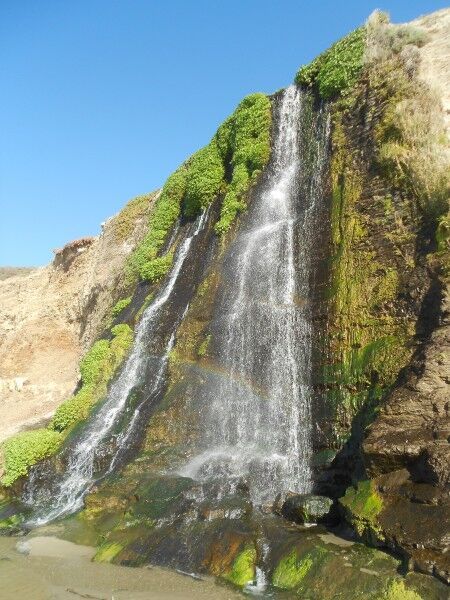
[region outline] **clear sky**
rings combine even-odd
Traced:
[[[75,238],[97,234],[101,222],[118,211],[130,197],[161,187],[165,179],[187,156],[208,142],[220,123],[246,94],[257,91],[272,92],[290,83],[299,67],[359,24],[377,7],[389,11],[395,23],[448,6],[448,1],[431,0],[347,0],[131,0],[0,0],[0,265],[42,265],[52,258],[51,250]]]

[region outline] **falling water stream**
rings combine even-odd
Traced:
[[[224,290],[217,303],[211,329],[215,359],[222,374],[208,390],[199,389],[199,396],[207,394],[203,405],[198,446],[178,473],[198,481],[219,481],[223,490],[232,490],[235,482],[245,479],[254,505],[270,503],[280,491],[307,492],[311,486],[310,466],[312,426],[311,421],[311,326],[312,294],[311,289],[312,255],[321,189],[323,167],[326,162],[327,118],[318,118],[312,138],[316,146],[310,178],[302,178],[303,145],[301,130],[306,103],[304,93],[291,85],[278,98],[275,108],[275,127],[271,162],[261,189],[255,196],[223,264]],[[183,308],[170,326],[163,351],[157,359],[148,378],[148,343],[156,333],[162,309],[170,298],[194,239],[204,226],[207,216],[205,212],[179,248],[171,274],[139,323],[131,353],[103,403],[66,453],[67,467],[63,476],[51,486],[40,486],[38,469],[33,470],[25,491],[24,501],[35,508],[31,525],[41,525],[81,509],[85,495],[93,484],[112,472],[123,461],[149,398],[156,397],[164,385],[168,356],[174,344],[176,329],[183,316]],[[124,414],[130,411],[130,398],[134,389],[147,377],[146,398],[138,403],[129,419],[122,425]],[[99,452],[113,440],[106,467],[98,470]]]
[[[36,526],[42,525],[64,515],[71,514],[82,507],[85,494],[96,479],[95,466],[98,449],[111,435],[114,427],[125,410],[132,390],[144,377],[147,360],[146,341],[152,337],[161,310],[169,299],[194,239],[205,224],[207,214],[205,211],[199,218],[193,233],[184,240],[177,253],[173,269],[167,281],[155,299],[145,311],[137,329],[132,350],[120,374],[113,384],[104,403],[84,430],[75,445],[70,451],[66,472],[62,479],[57,484],[57,489],[53,490],[50,499],[34,482],[33,473],[30,478],[24,499],[26,503],[37,509],[29,525]],[[112,471],[132,435],[142,408],[142,402],[137,407],[126,429],[116,437],[116,448],[111,458],[106,474]],[[177,321],[173,325],[173,330],[165,349],[163,356],[159,358],[155,366],[148,396],[151,398],[158,390],[163,382],[169,353],[173,346]]]
[[[230,480],[244,478],[249,486],[253,502],[259,504],[271,502],[280,491],[308,492],[311,485],[310,459],[311,450],[311,257],[314,243],[318,201],[321,197],[320,174],[326,158],[326,132],[318,130],[315,140],[318,145],[312,179],[307,189],[300,193],[299,184],[302,166],[300,128],[304,108],[304,95],[296,86],[289,86],[279,102],[270,173],[263,190],[253,201],[249,213],[224,265],[225,276],[229,283],[220,304],[212,333],[219,364],[226,374],[211,393],[204,418],[203,440],[200,450],[179,473],[201,480],[215,479]]]

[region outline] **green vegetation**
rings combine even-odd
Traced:
[[[368,37],[366,61],[368,78],[371,87],[377,95],[379,104],[383,107],[383,114],[375,129],[375,140],[377,148],[377,164],[394,187],[401,190],[415,201],[424,219],[436,226],[441,215],[447,213],[450,190],[450,175],[442,110],[439,98],[417,78],[419,55],[416,47],[426,43],[425,31],[408,25],[392,26],[386,17],[379,19],[379,13],[373,13],[367,24]]]
[[[127,266],[128,276],[129,281],[133,281],[138,277],[145,279],[148,274],[152,274],[152,269],[151,264],[164,244],[169,231],[180,214],[181,208],[181,203],[185,193],[187,171],[185,163],[168,178],[160,195],[155,202],[153,210],[150,216],[147,235],[132,254],[129,259]],[[157,268],[154,271],[160,274],[161,270]]]
[[[121,363],[132,344],[133,338],[133,331],[127,324],[120,324],[110,329],[113,337],[110,341],[104,339],[96,341],[80,362],[81,387],[77,393],[59,406],[48,428],[22,432],[6,440],[1,447],[4,460],[4,472],[1,482],[6,487],[10,486],[19,478],[26,475],[30,467],[40,461],[58,452],[69,430],[77,423],[87,418],[93,405],[106,394],[109,381]],[[115,308],[119,312],[132,300],[128,298],[118,302]]]
[[[3,485],[9,486],[20,477],[26,475],[30,467],[46,457],[53,455],[59,450],[70,428],[79,422],[87,418],[94,404],[107,393],[107,384],[123,360],[133,341],[133,332],[127,324],[119,324],[112,328],[113,340],[98,340],[82,359],[80,365],[81,380],[82,384],[78,392],[59,406],[48,428],[20,433],[10,438],[3,443],[2,448],[4,459],[4,474],[1,481]]]
[[[225,169],[218,150],[217,144],[214,138],[210,144],[203,148],[193,155],[189,162],[188,172],[183,210],[184,214],[188,217],[195,217],[203,209],[207,208],[218,194],[223,185]]]
[[[162,256],[153,259],[149,261],[142,265],[140,272],[141,278],[150,282],[158,282],[167,274],[171,267],[173,262],[173,252],[169,252]]]
[[[375,487],[372,480],[359,481],[356,487],[349,487],[346,492],[344,497],[339,500],[340,504],[344,507],[346,517],[360,536],[367,535],[379,534],[379,528],[377,524],[377,517],[383,509],[383,502]]]
[[[20,477],[27,475],[30,466],[43,459],[57,452],[62,442],[63,437],[59,432],[46,429],[21,432],[10,438],[3,443],[4,469],[4,474],[1,480],[2,484],[7,487],[11,485]]]
[[[146,309],[151,303],[154,297],[154,292],[150,292],[146,297],[144,301],[134,317],[134,322],[137,323]]]
[[[220,218],[216,225],[216,230],[219,234],[229,230],[238,213],[246,208],[245,196],[250,186],[267,163],[270,155],[271,111],[270,99],[265,94],[257,93],[246,97],[238,106],[236,110],[219,128],[216,135],[217,145],[224,164],[231,166],[231,178],[222,205]]]
[[[206,337],[200,345],[198,349],[198,356],[200,357],[204,357],[207,353],[208,347],[211,340],[211,334],[210,334],[206,336]]]
[[[390,584],[386,591],[379,600],[422,600],[422,597],[416,592],[412,590],[406,588],[404,581],[400,579],[394,579]]]
[[[112,221],[113,232],[117,241],[124,241],[128,239],[135,229],[137,221],[145,217],[148,213],[151,202],[157,193],[154,192],[153,192],[137,196],[129,201],[126,205]]]
[[[24,514],[20,513],[15,513],[8,517],[0,519],[0,530],[5,529],[10,530],[15,528],[19,526],[24,522],[25,518]]]
[[[131,296],[130,295],[129,297],[119,300],[112,309],[111,314],[112,312],[112,317],[115,318],[130,304],[132,300]]]
[[[93,561],[98,562],[109,563],[122,551],[123,547],[122,545],[116,542],[106,542],[100,546],[95,555]]]
[[[296,76],[296,84],[315,87],[323,98],[327,99],[344,92],[355,85],[362,68],[365,44],[365,28],[358,28],[337,42],[307,65],[301,67]]]
[[[328,291],[329,307],[328,331],[324,339],[326,360],[322,373],[327,401],[334,414],[331,436],[333,444],[339,447],[348,438],[356,414],[360,413],[358,428],[363,429],[374,415],[380,402],[391,389],[401,368],[408,363],[412,351],[410,342],[414,334],[414,318],[399,318],[396,307],[400,304],[402,290],[414,266],[415,242],[418,228],[416,211],[410,201],[394,201],[392,195],[386,194],[375,200],[370,194],[374,174],[367,170],[367,162],[362,161],[358,138],[354,138],[354,114],[366,109],[364,91],[356,87],[348,96],[335,102],[332,109],[332,141],[331,176],[332,190],[331,223],[332,248],[331,263],[331,279]],[[377,123],[380,113],[371,121]],[[390,190],[390,183],[385,181],[386,189]]]
[[[313,557],[309,554],[299,560],[296,549],[291,552],[291,553],[281,559],[274,572],[272,581],[274,586],[283,589],[292,589],[300,585],[303,580],[313,565]]]
[[[442,216],[439,220],[438,225],[436,229],[436,240],[439,252],[444,252],[450,250],[450,215],[448,214]]]
[[[216,134],[209,144],[194,154],[168,178],[160,195],[156,200],[150,216],[147,235],[129,258],[127,269],[127,281],[131,284],[138,278],[152,282],[160,280],[170,268],[172,263],[172,253],[171,249],[163,256],[158,256],[164,245],[170,230],[181,213],[188,218],[194,218],[202,210],[208,207],[221,192],[225,192],[220,219],[216,226],[216,232],[222,233],[228,230],[239,212],[245,209],[245,194],[267,162],[270,154],[271,106],[269,98],[265,94],[258,93],[246,97],[238,106],[236,110],[219,128]]]
[[[67,400],[58,407],[50,425],[51,429],[61,432],[66,430],[78,422],[87,418],[92,407],[98,400],[106,394],[108,382],[122,361],[133,341],[133,333],[129,325],[121,324],[112,328],[113,339],[111,341],[105,340],[100,340],[96,342],[82,360],[80,364],[80,368],[82,385],[80,390],[71,398]]]
[[[255,576],[256,551],[254,545],[247,545],[237,556],[234,561],[230,573],[225,576],[225,578],[234,584],[241,587],[254,580]]]

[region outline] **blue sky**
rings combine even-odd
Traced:
[[[363,21],[377,7],[388,10],[394,23],[448,6],[447,1],[377,1],[245,0],[120,0],[0,0],[0,80],[2,104],[0,120],[0,265],[43,265],[52,258],[51,250],[77,237],[98,234],[100,222],[117,212],[130,197],[160,187],[168,175],[190,154],[209,141],[218,126],[244,95],[256,91],[272,92],[290,83],[299,65],[306,62]]]

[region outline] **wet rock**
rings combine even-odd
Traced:
[[[404,563],[408,568],[437,577],[446,583],[450,583],[450,557],[447,552],[450,544],[450,502],[448,491],[429,484],[418,484],[408,478],[408,470],[404,469],[381,476],[373,480],[361,481],[355,488],[351,487],[339,502],[346,519],[361,540],[369,544],[389,549],[404,559]]]
[[[337,451],[332,449],[328,449],[328,448],[315,453],[312,457],[311,462],[311,467],[315,470],[320,470],[325,469],[330,467],[333,462],[334,458],[336,457]]]
[[[281,509],[281,513],[286,519],[300,523],[317,523],[326,521],[330,518],[333,505],[333,500],[327,497],[308,494],[297,495],[292,495],[287,498],[283,504]]]

